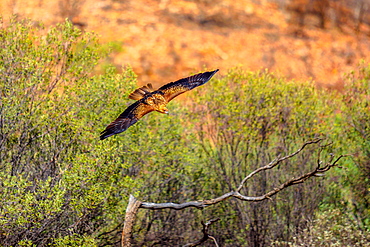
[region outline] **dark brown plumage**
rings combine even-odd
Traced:
[[[161,87],[157,90],[153,90],[152,85],[148,84],[136,90],[128,96],[129,98],[137,101],[131,105],[115,120],[107,126],[105,130],[101,132],[100,139],[102,140],[115,134],[121,133],[122,132],[135,123],[146,114],[152,111],[157,111],[161,113],[168,113],[168,110],[166,106],[172,99],[181,94],[194,88],[204,84],[209,81],[218,70],[219,69],[213,71],[201,73],[169,83]]]

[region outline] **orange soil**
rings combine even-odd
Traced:
[[[36,21],[41,21],[48,25],[57,23],[68,17],[77,25],[88,31],[98,32],[101,42],[115,41],[121,43],[124,51],[112,54],[112,62],[119,67],[129,63],[139,77],[140,84],[151,82],[157,86],[205,69],[220,69],[221,74],[234,67],[241,67],[253,71],[267,68],[268,70],[287,77],[302,80],[313,79],[316,83],[336,88],[341,88],[343,74],[355,69],[361,58],[369,61],[370,52],[369,37],[364,33],[357,33],[345,26],[342,31],[333,27],[323,30],[311,25],[301,31],[287,22],[287,13],[275,4],[264,0],[257,4],[251,0],[216,0],[212,1],[204,0],[199,1],[181,0],[65,0],[0,0],[0,10],[5,22],[13,14],[17,14],[21,17],[28,17]],[[298,31],[301,36],[294,35]]]

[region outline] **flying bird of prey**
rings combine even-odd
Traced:
[[[107,126],[105,130],[101,132],[100,139],[102,140],[116,134],[123,132],[146,114],[155,111],[162,113],[167,114],[168,110],[166,106],[172,99],[181,94],[194,88],[202,85],[209,81],[218,70],[219,69],[213,71],[201,73],[169,83],[154,91],[151,84],[147,84],[147,85],[137,89],[129,95],[129,98],[137,101],[131,105],[115,120]]]

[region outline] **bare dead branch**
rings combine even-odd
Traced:
[[[131,195],[128,207],[126,213],[125,224],[122,236],[122,246],[130,246],[130,240],[132,227],[138,208],[151,209],[151,210],[170,209],[179,210],[190,207],[194,207],[200,209],[213,205],[230,198],[233,197],[243,201],[262,201],[267,199],[271,199],[271,197],[283,190],[293,185],[299,184],[304,182],[311,177],[322,176],[333,167],[337,166],[339,161],[344,157],[348,156],[350,155],[341,155],[335,159],[332,157],[323,167],[319,157],[317,163],[318,163],[315,169],[298,177],[294,177],[283,183],[261,196],[246,196],[241,194],[240,191],[246,181],[261,171],[271,169],[283,161],[288,159],[300,153],[306,146],[319,143],[322,139],[317,139],[315,140],[306,142],[295,152],[281,158],[275,159],[265,166],[259,168],[252,172],[242,180],[239,186],[235,191],[231,191],[220,196],[219,197],[205,200],[185,202],[186,203],[157,203],[141,202],[137,200]],[[216,246],[218,246],[214,238],[207,233],[209,225],[215,221],[210,220],[205,224],[202,223],[204,227],[204,231],[203,242],[209,238],[214,240]],[[185,245],[188,246],[197,246],[195,245]],[[200,240],[194,243],[195,244],[202,240]],[[204,239],[207,234],[207,239]],[[321,151],[319,153],[320,156]]]
[[[303,144],[302,147],[295,152],[286,156],[282,157],[283,158],[278,158],[272,161],[268,164],[266,166],[258,168],[259,169],[255,170],[243,179],[239,186],[236,190],[238,192],[241,190],[244,185],[246,181],[261,171],[271,169],[283,161],[288,159],[298,154],[307,146],[311,144],[315,144],[321,141],[323,139],[318,139],[310,141],[309,141]]]
[[[207,223],[202,222],[203,228],[202,233],[203,231],[203,237],[199,240],[193,243],[187,244],[182,247],[192,247],[197,246],[203,243],[209,239],[212,239],[214,242],[216,247],[218,247],[219,246],[216,240],[213,236],[209,235],[208,230],[210,225],[219,220],[221,219],[217,218],[216,219],[212,219],[206,222]]]
[[[247,196],[243,195],[237,191],[232,191],[224,194],[216,198],[206,200],[196,201],[192,201],[178,204],[176,203],[150,203],[142,202],[139,207],[142,208],[155,210],[164,209],[171,209],[180,210],[189,207],[194,207],[200,209],[202,209],[208,206],[216,204],[232,197],[245,201],[262,201],[267,199],[271,199],[271,197],[286,188],[296,184],[302,183],[308,179],[312,177],[318,176],[322,176],[326,172],[337,164],[341,158],[348,156],[349,155],[341,155],[334,162],[326,164],[323,168],[319,166],[314,170],[304,174],[298,177],[292,178],[278,186],[261,196]],[[284,159],[285,157],[281,158]]]

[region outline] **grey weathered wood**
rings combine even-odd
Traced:
[[[137,212],[141,204],[142,203],[138,200],[132,195],[130,195],[129,200],[129,202],[126,210],[125,221],[124,226],[122,232],[122,238],[121,243],[122,247],[131,247],[131,241],[132,231],[133,225],[135,221]]]

